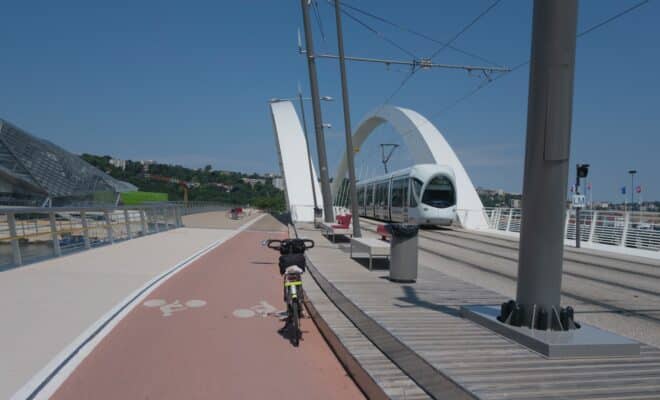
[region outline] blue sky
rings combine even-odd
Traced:
[[[0,27],[0,117],[74,152],[88,152],[134,159],[153,159],[196,167],[210,164],[219,169],[266,172],[278,169],[267,99],[295,95],[298,81],[309,91],[305,59],[296,53],[296,31],[301,24],[300,1],[199,1],[188,3],[169,1],[120,1],[110,2],[66,1],[4,2]],[[637,10],[578,40],[571,163],[590,162],[594,199],[619,199],[619,187],[630,182],[626,170],[636,168],[645,199],[660,199],[660,141],[658,51],[660,4],[653,0]],[[482,81],[461,71],[432,70],[418,72],[390,103],[411,108],[428,117],[453,145],[477,186],[521,191],[526,116],[528,71],[525,67],[503,78],[445,112],[438,113]],[[514,66],[530,57],[531,2],[504,0],[455,42],[457,46],[503,65]],[[449,39],[490,4],[491,0],[449,1],[354,0],[350,3],[442,40]],[[388,97],[408,71],[379,65],[348,64],[353,125]],[[410,59],[406,54],[344,17],[345,43],[349,55]],[[580,31],[638,2],[625,0],[582,0],[579,12]],[[327,136],[328,156],[332,171],[344,148],[341,101],[323,104],[324,120],[334,126]],[[364,17],[359,17],[419,57],[429,56],[439,46]],[[334,13],[326,1],[318,0],[325,41],[315,21],[315,43],[318,51],[335,52]],[[378,168],[377,143],[400,141],[390,127],[383,127],[366,143],[357,165],[363,171]],[[338,66],[335,61],[319,60],[321,94],[340,98]],[[477,64],[481,62],[448,49],[437,55],[436,62]],[[394,153],[393,166],[404,166],[410,159],[403,148]]]

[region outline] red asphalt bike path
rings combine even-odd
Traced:
[[[284,310],[282,280],[277,267],[278,253],[259,244],[267,238],[284,238],[284,234],[244,231],[216,248],[167,280],[123,318],[115,327],[80,364],[55,392],[53,399],[358,399],[365,398],[334,356],[310,318],[301,320],[303,338],[298,348],[293,347],[287,338],[279,333],[284,323],[275,315],[261,316],[273,306],[278,311]]]

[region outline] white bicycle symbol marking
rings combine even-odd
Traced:
[[[279,316],[282,312],[278,310],[267,302],[263,300],[260,303],[247,309],[238,309],[234,310],[233,315],[238,318],[250,318],[259,315],[263,318],[273,315]]]
[[[167,317],[171,316],[175,312],[182,311],[193,308],[199,308],[204,306],[207,304],[206,301],[193,299],[194,300],[189,300],[184,303],[182,303],[178,300],[168,304],[166,300],[160,299],[151,299],[144,302],[143,304],[145,307],[154,308],[158,307],[161,311],[163,317]]]

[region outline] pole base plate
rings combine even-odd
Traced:
[[[607,357],[628,356],[638,356],[640,352],[640,344],[633,340],[587,324],[582,324],[580,329],[567,331],[533,330],[527,327],[516,327],[500,322],[497,318],[500,312],[500,307],[479,305],[472,306],[462,306],[460,310],[461,316],[485,327],[550,359],[561,358]]]

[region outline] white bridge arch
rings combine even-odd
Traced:
[[[397,133],[401,135],[416,164],[429,163],[448,165],[454,170],[456,183],[458,218],[462,226],[466,228],[477,229],[487,228],[488,226],[483,210],[483,205],[465,169],[449,144],[435,126],[423,116],[413,110],[392,106],[384,106],[368,114],[360,123],[353,136],[353,144],[357,149],[377,127],[386,122],[392,125]],[[337,193],[342,180],[341,178],[346,176],[347,170],[346,152],[344,152],[338,166],[332,186],[333,199]]]

